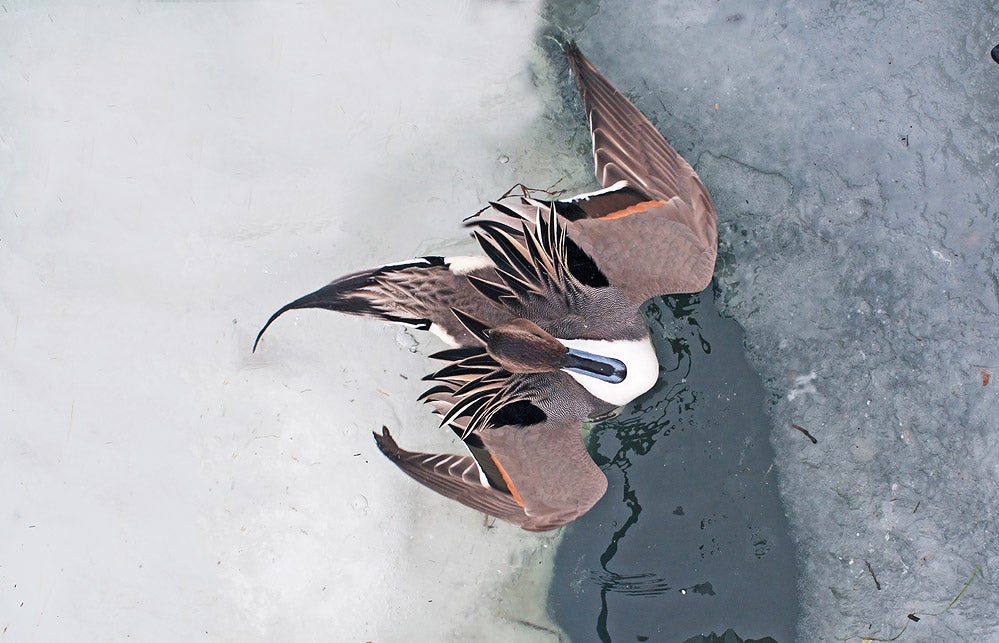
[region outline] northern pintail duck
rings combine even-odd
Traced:
[[[716,216],[709,195],[693,169],[635,107],[570,43],[563,48],[576,79],[591,129],[596,175],[602,189],[565,200],[536,199],[532,192],[502,198],[466,220],[485,255],[478,257],[425,257],[350,274],[282,307],[263,325],[256,342],[279,315],[291,309],[320,308],[380,319],[435,333],[453,348],[432,355],[446,364],[427,378],[436,384],[421,397],[462,440],[470,455],[417,453],[401,449],[386,428],[374,435],[379,449],[409,476],[448,498],[533,531],[554,529],[584,514],[604,494],[608,481],[586,451],[581,432],[583,422],[627,403],[649,390],[658,379],[659,364],[639,305],[657,295],[700,292],[710,283],[717,254]]]

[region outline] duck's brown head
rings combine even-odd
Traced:
[[[620,360],[569,347],[534,323],[524,318],[519,318],[484,331],[487,352],[507,371],[513,373],[538,373],[565,370],[615,384],[623,381],[627,374],[627,367]]]
[[[619,359],[585,350],[590,346],[572,346],[567,344],[585,342],[587,340],[560,340],[527,318],[517,318],[490,328],[483,322],[457,309],[451,310],[468,330],[484,344],[487,352],[502,368],[511,373],[540,373],[564,370],[572,374],[586,376],[612,384],[622,383],[626,377],[628,369],[625,363]],[[654,351],[646,338],[652,361],[657,364]],[[597,341],[598,349],[601,342]]]
[[[499,325],[488,331],[487,351],[504,369],[512,373],[531,373],[556,371],[564,367],[568,358],[568,348],[557,339],[529,320],[520,318]]]

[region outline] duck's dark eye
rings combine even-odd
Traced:
[[[581,249],[570,239],[566,237],[566,259],[570,273],[583,284],[596,288],[608,287],[609,283],[606,277],[600,270],[592,258]]]
[[[494,426],[513,425],[518,425],[527,426],[545,421],[547,417],[543,410],[529,401],[523,400],[521,401],[513,402],[504,406],[492,415],[490,423]]]

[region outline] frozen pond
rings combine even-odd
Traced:
[[[996,382],[984,385],[999,363],[999,277],[996,266],[999,147],[996,120],[999,68],[988,54],[999,39],[999,15],[989,3],[884,2],[871,4],[681,3],[639,13],[627,2],[555,4],[547,9],[560,31],[570,32],[700,171],[718,207],[724,259],[716,272],[722,310],[743,325],[751,362],[764,378],[780,481],[800,559],[801,639],[891,638],[908,624],[903,640],[992,640],[999,636],[995,575],[998,527],[995,503],[998,471]],[[944,610],[978,566],[983,571],[949,612],[912,621],[906,615]],[[819,441],[813,445],[790,426],[806,427]]]
[[[796,619],[800,640],[889,638],[909,625],[901,640],[999,639],[996,404],[999,366],[996,107],[999,67],[988,54],[999,40],[999,12],[987,3],[660,3],[639,8],[621,1],[537,4],[472,1],[412,6],[378,2],[328,8],[323,4],[151,3],[99,8],[9,4],[0,9],[0,415],[4,438],[0,461],[0,628],[10,640],[413,640],[554,640],[563,637],[671,640],[689,626],[669,612],[688,608],[690,635],[731,627],[742,636],[785,636]],[[714,294],[651,304],[647,310],[670,373],[690,372],[682,386],[670,379],[591,436],[614,486],[602,504],[563,534],[534,535],[488,520],[412,484],[377,452],[369,432],[385,424],[411,449],[445,450],[456,447],[416,399],[438,343],[381,325],[312,311],[281,318],[255,356],[248,353],[255,332],[276,306],[354,269],[425,254],[471,248],[457,221],[514,184],[590,188],[589,143],[564,65],[541,34],[547,29],[571,38],[697,168],[716,201],[722,246]],[[731,593],[745,587],[797,602],[767,622]],[[653,486],[664,463],[680,500]],[[954,597],[978,566],[982,571],[951,609],[935,617]],[[743,565],[746,585],[722,569],[723,559]],[[768,519],[756,535],[744,520],[753,510]],[[698,548],[714,538],[719,554],[702,558]],[[726,521],[699,523],[724,505]]]

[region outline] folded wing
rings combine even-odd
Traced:
[[[423,398],[464,443],[471,455],[465,456],[411,452],[399,449],[386,430],[375,438],[382,452],[408,475],[438,493],[480,511],[533,531],[553,530],[586,512],[606,491],[607,479],[590,457],[583,442],[581,430],[586,417],[605,408],[569,376],[561,372],[522,374],[511,374],[501,369],[484,350],[471,347],[446,351],[435,356],[450,363],[428,378],[440,383],[426,392]]]
[[[596,262],[611,284],[622,288],[633,301],[641,302],[655,295],[701,291],[710,283],[717,251],[716,215],[708,193],[693,168],[678,154],[640,111],[608,82],[606,78],[582,55],[573,42],[564,47],[570,67],[575,75],[590,126],[596,177],[605,189],[555,206],[570,222],[567,227],[569,237]]]
[[[374,436],[380,450],[406,474],[437,493],[477,510],[532,531],[546,531],[567,524],[590,509],[605,493],[607,485],[606,477],[589,456],[581,436],[582,422],[564,422],[553,420],[529,426],[509,426],[490,428],[479,434],[483,447],[474,450],[475,455],[433,454],[407,451],[399,448],[386,429]],[[502,477],[502,488],[494,487],[482,472],[483,465],[494,468]]]

